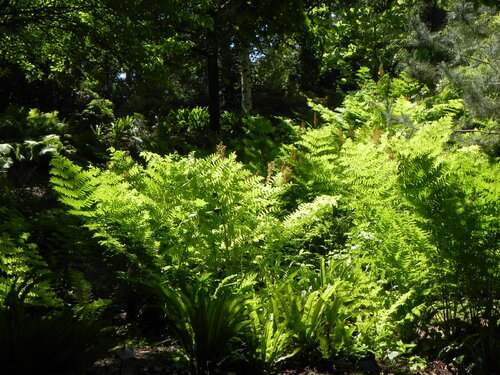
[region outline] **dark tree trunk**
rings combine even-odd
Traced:
[[[209,104],[210,126],[211,130],[218,133],[220,129],[220,95],[219,82],[218,43],[218,39],[215,31],[209,34],[209,40],[210,44],[209,48],[207,65],[208,67],[208,84]]]
[[[252,110],[252,92],[251,73],[250,50],[250,44],[242,43],[240,51],[241,65],[241,104],[243,111],[248,112]]]

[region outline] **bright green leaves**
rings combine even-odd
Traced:
[[[235,159],[234,154],[227,158],[215,155],[202,159],[197,159],[191,156],[183,158],[172,156],[163,158],[154,154],[143,154],[147,164],[146,169],[136,165],[122,152],[115,152],[112,157],[113,161],[108,171],[83,171],[62,157],[54,158],[52,183],[61,196],[61,201],[71,207],[73,213],[83,218],[94,233],[111,250],[128,253],[139,261],[142,254],[155,259],[160,264],[178,267],[196,267],[201,270],[233,272],[251,265],[259,254],[263,254],[261,238],[273,228],[274,219],[272,214],[276,189],[263,183],[262,179],[251,175]]]
[[[265,228],[265,223],[273,220],[271,215],[273,202],[274,189],[263,184],[262,178],[252,176],[236,161],[234,154],[226,158],[215,155],[202,159],[197,159],[193,157],[181,158],[177,162],[165,160],[153,154],[148,154],[150,168],[146,171],[151,179],[151,190],[147,187],[146,194],[152,194],[152,199],[163,204],[153,207],[152,213],[154,218],[161,218],[169,234],[175,238],[172,247],[179,249],[179,240],[184,255],[201,259],[212,267],[221,262],[229,269],[240,269],[241,265],[253,261],[255,256],[260,252],[257,248],[259,235]],[[168,187],[167,195],[161,190],[166,183]]]
[[[92,204],[91,195],[94,190],[95,186],[93,179],[95,172],[91,171],[87,172],[81,170],[83,169],[71,163],[65,158],[57,154],[50,163],[53,167],[51,181],[54,187],[54,190],[62,196],[65,203],[72,208],[72,212],[78,214],[83,214]]]
[[[292,352],[287,352],[292,341],[291,339],[293,332],[287,329],[286,322],[280,321],[279,314],[279,310],[274,309],[274,306],[263,306],[257,301],[253,301],[253,307],[249,314],[250,320],[251,330],[249,342],[250,356],[251,360],[255,363],[255,367],[266,372],[279,362],[296,354],[299,348]]]
[[[294,339],[304,351],[310,350],[311,345],[313,345],[318,336],[318,332],[323,322],[323,314],[335,290],[334,286],[330,286],[321,292],[317,290],[310,293],[296,293],[290,284],[286,284],[279,289],[273,289],[273,303],[276,303],[289,329],[294,335]]]
[[[499,262],[498,239],[498,218],[500,214],[500,207],[491,193],[498,193],[497,180],[490,178],[498,171],[498,167],[490,165],[485,159],[479,163],[477,150],[463,150],[455,152],[451,157],[443,158],[442,154],[440,162],[426,155],[420,155],[401,159],[399,178],[402,184],[402,192],[417,215],[418,225],[429,233],[431,241],[436,246],[434,256],[442,260],[429,265],[434,278],[445,293],[457,297],[447,301],[449,311],[456,311],[459,304],[467,303],[468,308],[460,312],[464,317],[473,321],[477,316],[488,315],[493,301],[498,301],[500,294],[500,285],[497,281],[500,274]],[[445,321],[452,318],[445,314]]]
[[[152,236],[146,202],[130,185],[123,177],[109,172],[100,173],[97,169],[85,171],[61,156],[56,156],[51,163],[53,167],[51,181],[55,190],[59,193],[62,202],[69,206],[71,213],[83,218],[86,224],[105,247],[114,252],[124,253],[137,266],[153,267],[156,252],[158,248],[157,242]]]
[[[325,190],[311,189],[312,194],[341,194],[335,213],[347,215],[344,230],[347,237],[343,252],[357,263],[361,259],[381,272],[379,283],[384,286],[394,308],[383,320],[393,322],[401,335],[408,336],[411,328],[424,316],[439,325],[448,339],[456,336],[460,324],[467,324],[477,338],[492,334],[498,328],[488,328],[488,333],[476,324],[482,319],[492,320],[493,304],[498,304],[500,288],[498,282],[500,255],[498,251],[498,177],[498,165],[484,154],[479,147],[454,143],[453,131],[464,105],[451,94],[427,100],[409,80],[391,80],[387,77],[377,83],[366,82],[363,90],[348,97],[342,108],[332,112],[315,105],[315,109],[332,122],[320,129],[309,130],[292,152],[301,152],[302,160],[317,160],[324,152],[323,144],[329,141],[322,136],[329,131],[330,163],[314,163],[314,173],[306,174],[307,164],[297,163],[290,180],[300,186],[305,182],[312,187],[326,179],[330,184],[321,184]],[[484,341],[481,356],[486,359],[495,348]],[[347,140],[339,140],[342,129],[352,129]],[[385,345],[379,330],[377,348]],[[368,318],[366,327],[372,324]]]
[[[17,239],[7,232],[3,232],[6,226],[1,228],[0,239],[0,310],[7,308],[14,309],[22,309],[23,304],[38,306],[54,306],[59,305],[60,301],[54,294],[48,281],[49,277],[50,278],[46,263],[40,255],[36,245],[28,241],[29,237],[28,233],[22,233]],[[2,209],[0,212],[6,219],[11,213],[6,209]]]
[[[0,26],[4,26],[2,36],[0,40],[0,50],[7,61],[18,65],[25,71],[28,78],[33,79],[39,79],[48,73],[45,68],[50,72],[61,71],[66,67],[66,57],[60,48],[67,43],[71,28],[81,27],[78,14],[88,12],[91,1],[79,2],[68,0],[56,2],[52,1],[26,1],[6,2],[0,16]]]
[[[223,355],[219,350],[236,337],[242,339],[251,361],[264,372],[293,354],[359,357],[373,351],[379,357],[395,358],[406,354],[429,323],[446,337],[453,338],[463,323],[475,332],[473,338],[496,332],[498,289],[498,167],[476,147],[453,143],[453,128],[463,104],[451,95],[428,101],[421,87],[406,77],[392,81],[388,76],[377,83],[366,81],[362,92],[352,94],[335,113],[318,105],[312,105],[329,123],[321,127],[293,132],[300,139],[282,149],[283,156],[269,167],[266,178],[253,174],[220,144],[217,154],[203,157],[142,153],[140,163],[122,151],[111,150],[110,163],[104,168],[83,169],[61,156],[53,157],[52,183],[60,198],[102,244],[106,256],[121,259],[122,271],[141,270],[156,279],[165,279],[177,286],[188,285],[206,273],[213,275],[214,288],[196,284],[190,291],[159,287],[165,309],[178,338],[197,371],[204,371]],[[272,123],[254,117],[247,124],[255,136],[270,134]],[[176,113],[190,123],[197,112],[202,122],[205,116],[201,109]],[[476,323],[488,320],[488,331]],[[238,289],[238,279],[249,288]],[[218,329],[226,323],[230,330]]]
[[[323,64],[322,69],[326,71],[331,70],[335,72],[339,72],[337,82],[340,87],[348,87],[356,82],[355,75],[356,67],[363,66],[369,67],[373,77],[380,67],[388,67],[394,63],[393,59],[398,47],[397,42],[405,27],[408,9],[408,4],[397,2],[385,2],[381,5],[365,1],[360,1],[355,4],[332,4],[329,9],[319,8],[313,16],[313,20],[317,20],[318,25],[314,31],[322,49],[323,57]]]

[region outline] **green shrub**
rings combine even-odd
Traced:
[[[228,147],[236,152],[239,161],[243,162],[250,171],[269,178],[275,173],[273,163],[279,154],[282,146],[293,142],[297,140],[299,130],[290,119],[276,117],[271,120],[261,116],[252,116],[248,115],[241,118],[239,127],[235,129],[230,129],[234,133],[228,141]]]
[[[74,149],[69,142],[69,138],[67,135],[68,126],[63,121],[59,120],[57,111],[46,113],[42,113],[38,108],[27,110],[23,107],[10,106],[0,116],[0,132],[2,135],[2,141],[7,142],[0,145],[0,176],[14,166],[15,163],[37,162],[48,161],[46,155],[50,155],[56,152],[67,152],[71,153]]]

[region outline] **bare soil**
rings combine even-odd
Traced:
[[[110,356],[101,360],[96,362],[93,366],[87,373],[87,375],[166,375],[189,375],[185,368],[185,363],[182,364],[175,360],[175,353],[176,349],[172,347],[165,348],[147,348],[135,349],[135,358],[128,359],[121,361],[116,357]],[[429,362],[426,369],[413,372],[405,363],[392,363],[388,364],[377,362],[381,371],[369,371],[361,369],[358,363],[345,363],[341,365],[325,364],[312,364],[302,365],[298,363],[285,364],[284,368],[274,374],[275,375],[368,375],[382,374],[387,375],[453,375],[453,372],[447,367],[445,363],[438,361]],[[232,375],[249,374],[248,369],[242,369],[240,370],[236,369],[220,374]]]

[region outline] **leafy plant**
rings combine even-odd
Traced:
[[[52,163],[54,167],[52,181],[63,202],[71,207],[71,212],[81,217],[92,232],[111,251],[128,257],[132,263],[150,270],[157,270],[163,266],[188,267],[194,266],[204,271],[231,273],[252,265],[261,251],[259,242],[275,220],[272,216],[275,188],[263,183],[262,178],[251,175],[232,155],[226,158],[215,155],[199,160],[193,157],[179,158],[174,156],[164,157],[153,154],[142,154],[148,163],[145,169],[120,152],[114,152],[109,171],[94,170],[84,171],[62,157],[55,157]]]
[[[308,293],[304,291],[297,293],[293,290],[290,284],[286,284],[281,289],[274,289],[272,295],[273,302],[280,306],[277,308],[281,313],[286,322],[288,328],[293,334],[294,339],[301,350],[308,352],[317,339],[319,330],[324,320],[324,313],[326,306],[335,290],[333,286],[329,286],[321,291],[316,290]]]
[[[144,124],[144,117],[138,114],[133,115],[120,118],[116,118],[112,117],[109,121],[101,124],[95,125],[93,130],[95,135],[98,140],[108,147],[114,147],[120,149],[124,149],[136,151],[141,150],[145,131],[143,130]]]
[[[427,155],[416,155],[410,159],[402,158],[400,169],[400,177],[404,187],[404,193],[410,203],[419,214],[419,225],[428,232],[437,250],[431,255],[441,260],[431,266],[438,308],[436,316],[446,339],[450,342],[459,339],[468,358],[464,363],[475,358],[478,371],[495,368],[493,354],[497,349],[498,343],[490,339],[498,329],[497,320],[500,313],[496,307],[499,301],[500,285],[497,281],[500,271],[498,267],[499,254],[495,247],[498,240],[498,206],[494,202],[493,194],[497,192],[494,174],[498,173],[494,168],[490,168],[485,160],[479,161],[483,156],[475,149],[464,150],[440,162]],[[474,342],[475,349],[469,346],[468,342]],[[474,186],[474,191],[467,187]]]
[[[285,359],[293,356],[297,353],[299,348],[290,353],[286,352],[292,342],[292,331],[289,330],[285,321],[281,319],[281,311],[275,309],[276,305],[272,305],[268,307],[258,301],[261,299],[258,297],[253,299],[252,308],[249,314],[251,328],[248,341],[249,349],[249,357],[255,368],[265,373],[269,372],[274,366]]]
[[[0,130],[2,134],[2,141],[7,142],[0,144],[0,172],[5,172],[13,166],[15,162],[19,163],[24,161],[39,162],[49,155],[59,152],[72,152],[73,148],[69,142],[69,138],[67,135],[68,125],[58,119],[58,111],[44,113],[35,108],[28,110],[23,107],[10,106],[0,116]]]
[[[58,311],[62,306],[62,300],[57,297],[50,282],[51,278],[47,265],[38,253],[36,245],[28,242],[28,235],[24,232],[17,241],[13,239],[4,231],[0,237],[0,359],[2,363],[1,374],[29,374],[35,372],[42,374],[60,374],[81,373],[113,345],[114,341],[104,333],[102,324],[94,320],[76,317],[69,310],[64,312]]]
[[[20,308],[26,303],[30,305],[46,308],[60,305],[60,301],[52,290],[49,282],[50,276],[47,265],[38,252],[35,244],[28,242],[29,235],[23,232],[17,239],[13,239],[7,232],[0,233],[0,308],[6,309],[11,308],[16,309]]]
[[[453,144],[451,135],[457,117],[461,116],[463,104],[453,96],[444,96],[433,101],[426,100],[420,87],[408,79],[390,80],[386,77],[377,83],[368,83],[361,92],[347,98],[343,108],[333,112],[314,105],[330,123],[319,129],[308,130],[301,141],[287,151],[294,167],[289,180],[301,189],[299,195],[312,197],[327,194],[338,196],[331,220],[338,223],[345,236],[343,246],[331,247],[333,257],[345,257],[355,265],[375,270],[373,278],[360,283],[369,285],[378,279],[379,296],[359,299],[364,307],[358,309],[342,291],[342,278],[337,279],[339,306],[331,310],[328,336],[337,340],[322,339],[322,351],[328,355],[335,352],[335,341],[347,352],[366,351],[405,353],[410,346],[409,341],[418,341],[417,328],[427,332],[429,321],[442,324],[449,341],[457,340],[461,343],[453,353],[464,352],[464,365],[478,356],[491,367],[491,354],[466,349],[472,341],[479,348],[492,347],[490,338],[496,330],[496,322],[480,329],[474,322],[490,320],[490,313],[497,310],[489,303],[498,299],[497,271],[498,255],[494,243],[498,241],[498,232],[495,228],[498,207],[495,203],[497,164],[492,162],[476,147],[463,147]],[[380,106],[386,114],[366,106],[366,101]],[[468,339],[455,339],[459,333]],[[359,315],[352,311],[365,311]],[[328,342],[332,343],[328,352]]]
[[[226,358],[230,341],[238,337],[244,327],[248,324],[247,315],[247,305],[248,295],[235,295],[223,292],[216,295],[211,294],[205,285],[206,281],[202,279],[189,290],[185,292],[178,289],[171,289],[157,282],[152,286],[162,301],[164,311],[176,338],[188,357],[193,374],[212,374]]]
[[[268,119],[262,116],[252,116],[248,115],[241,118],[241,129],[231,129],[231,131],[241,135],[235,138],[234,134],[228,142],[229,147],[235,151],[238,156],[238,160],[242,161],[250,171],[262,175],[272,175],[274,172],[269,170],[280,151],[280,147],[297,140],[298,128],[290,119],[281,118],[277,117],[272,119]]]
[[[196,107],[192,108],[180,108],[172,111],[165,117],[158,120],[154,126],[154,132],[144,140],[148,145],[148,150],[163,154],[177,152],[184,154],[195,151],[196,146],[202,146],[203,143],[208,141],[207,137],[210,137],[207,133],[208,129],[209,117],[208,108],[204,107]]]
[[[362,357],[370,353],[390,359],[409,355],[415,344],[449,352],[447,359],[462,358],[462,366],[484,370],[493,366],[492,353],[497,349],[498,311],[498,207],[496,203],[498,166],[477,147],[465,147],[451,137],[458,119],[463,115],[463,103],[451,94],[429,100],[423,86],[405,76],[395,79],[385,76],[378,82],[366,81],[361,91],[348,97],[343,108],[332,111],[318,105],[312,105],[328,123],[316,129],[303,129],[300,139],[282,149],[282,156],[271,165],[265,178],[253,174],[220,144],[216,154],[203,157],[143,153],[141,164],[122,151],[112,150],[107,167],[83,169],[60,155],[53,158],[52,183],[62,201],[104,247],[106,257],[119,260],[117,270],[131,280],[145,276],[169,282],[170,287],[156,285],[176,335],[196,371],[211,372],[228,353],[222,349],[241,333],[245,338],[240,348],[258,368],[267,372],[284,359],[299,353],[331,359],[340,356]],[[256,281],[250,297],[225,283],[215,293],[203,283],[185,287],[207,272],[215,279],[242,279],[252,274]],[[250,125],[268,135],[275,124],[255,117]],[[213,328],[227,319],[229,329],[217,336]],[[220,351],[209,352],[213,342],[221,342]],[[440,336],[449,341],[451,347],[436,339]],[[260,143],[258,136],[244,147]],[[251,160],[268,159],[255,154]]]

